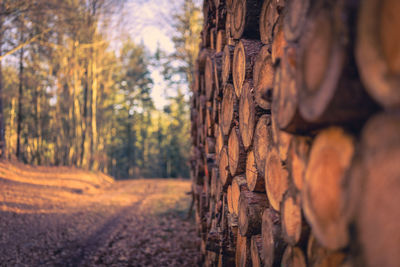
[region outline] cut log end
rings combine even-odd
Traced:
[[[269,115],[264,115],[260,117],[256,127],[254,134],[254,145],[253,143],[255,160],[258,171],[264,176],[265,164],[265,160],[267,156],[267,152],[268,148],[273,142],[272,138],[271,127],[271,120]]]
[[[254,153],[253,150],[250,150],[247,155],[246,168],[246,177],[247,183],[249,190],[259,192],[265,192],[265,180],[263,176],[259,173],[256,166]]]
[[[280,211],[280,205],[284,194],[288,188],[288,173],[287,169],[283,166],[278,152],[275,146],[271,146],[268,151],[266,160],[265,165],[265,183],[267,195],[272,208],[277,211]]]
[[[271,108],[272,95],[272,91],[274,79],[274,70],[270,54],[268,50],[268,46],[263,46],[255,62],[253,72],[253,80],[255,88],[254,87],[255,94],[254,92],[255,102],[262,108],[268,110]]]
[[[307,266],[306,261],[304,254],[300,248],[288,246],[285,251],[282,258],[282,262],[281,264],[282,266],[293,267],[305,267]]]
[[[313,143],[305,176],[305,182],[302,193],[303,207],[306,217],[319,241],[325,246],[331,249],[337,249],[346,246],[348,241],[347,223],[346,218],[342,216],[345,205],[342,200],[346,191],[342,186],[345,181],[345,175],[350,166],[354,152],[354,141],[352,137],[339,128],[329,128],[318,135]]]

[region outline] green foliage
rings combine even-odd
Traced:
[[[136,44],[130,39],[126,40],[118,53],[111,50],[108,42],[99,29],[108,20],[107,9],[112,1],[103,0],[75,1],[19,1],[7,2],[0,13],[8,24],[1,24],[0,48],[4,51],[10,51],[19,45],[23,48],[8,56],[9,60],[2,62],[0,92],[2,96],[5,134],[5,157],[18,159],[30,164],[43,165],[72,165],[87,169],[104,171],[118,178],[159,177],[188,177],[189,137],[189,110],[186,93],[182,89],[191,81],[191,72],[198,49],[197,39],[199,34],[200,9],[191,1],[184,1],[182,13],[175,14],[177,34],[174,39],[176,51],[172,56],[166,56],[160,51],[153,56],[141,45]],[[164,65],[164,73],[176,93],[164,110],[157,110],[150,95],[153,85],[150,68]],[[17,139],[20,139],[20,153],[17,152]],[[181,75],[182,79],[172,79],[176,75]],[[22,127],[18,133],[18,123]]]

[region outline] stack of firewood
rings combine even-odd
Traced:
[[[202,238],[202,249],[206,266],[361,266],[400,266],[400,154],[400,15],[400,0],[205,0],[202,40],[192,87],[191,111],[193,148],[191,164],[197,228]]]

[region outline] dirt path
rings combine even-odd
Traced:
[[[7,169],[0,164],[0,266],[198,266],[200,261],[199,248],[199,240],[195,232],[194,223],[183,219],[189,203],[189,199],[185,192],[189,191],[190,186],[188,181],[170,180],[138,180],[118,182],[101,182],[92,188],[75,184],[73,190],[68,187],[69,183],[56,183],[51,174],[39,184],[14,178],[7,178]],[[71,179],[59,176],[59,180]],[[50,186],[46,179],[51,179]]]

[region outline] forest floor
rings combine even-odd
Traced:
[[[16,163],[0,162],[0,266],[199,266],[201,259],[199,249],[200,239],[197,237],[193,220],[185,220],[191,197],[186,194],[190,189],[190,181],[165,179],[115,181],[104,174],[86,172],[76,169],[64,167],[32,167]]]

